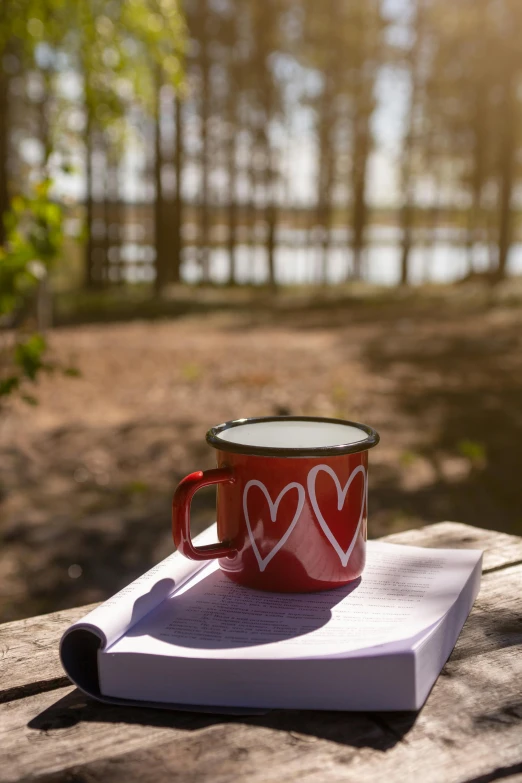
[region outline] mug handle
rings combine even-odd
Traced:
[[[224,467],[205,471],[196,471],[182,479],[174,494],[172,506],[172,531],[175,545],[180,553],[189,559],[198,561],[225,557],[236,553],[237,549],[228,542],[219,543],[196,547],[193,544],[190,531],[190,506],[192,498],[196,491],[205,486],[223,483],[234,483],[235,479],[232,467]]]

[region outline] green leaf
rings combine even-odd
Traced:
[[[7,396],[11,394],[18,389],[20,380],[18,376],[11,376],[0,381],[0,397]]]
[[[25,393],[21,395],[21,399],[26,403],[32,406],[34,406],[38,405],[38,401],[37,398],[31,395]]]
[[[33,381],[35,380],[38,372],[45,367],[42,358],[46,348],[46,342],[42,335],[34,334],[24,342],[19,342],[15,349],[15,361],[22,371],[23,375]]]

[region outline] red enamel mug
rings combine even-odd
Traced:
[[[217,450],[217,468],[192,473],[181,481],[174,494],[172,520],[174,543],[183,555],[194,560],[219,559],[220,568],[233,581],[251,588],[281,592],[309,592],[341,586],[359,577],[364,569],[367,532],[368,450],[379,443],[379,434],[367,425],[337,419],[290,416],[243,419],[227,422],[210,429],[206,441]],[[192,544],[190,532],[190,506],[193,495],[199,488],[217,483],[217,527],[219,543],[198,547]]]

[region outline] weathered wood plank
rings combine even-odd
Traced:
[[[80,618],[93,608],[94,604],[89,606],[77,608],[6,624],[0,626],[0,703],[35,693],[66,686],[68,681],[63,672],[58,656],[58,641],[63,632],[71,623]],[[485,550],[484,561],[485,570],[502,567],[522,560],[522,538],[480,529],[458,523],[446,522],[385,537],[386,541],[428,546],[481,548]]]
[[[58,656],[58,643],[62,634],[68,626],[83,616],[97,604],[71,609],[0,625],[0,703],[34,693],[68,685],[69,681],[63,671]]]
[[[0,708],[0,781],[4,782],[58,772],[81,758],[82,763],[128,754],[166,742],[178,743],[181,749],[196,733],[201,741],[209,731],[217,730],[223,745],[230,732],[259,731],[261,724],[243,724],[240,720],[202,714],[143,709],[130,709],[96,703],[82,695],[77,689],[69,688],[60,691],[61,698],[56,700],[57,694],[46,693],[4,705]],[[342,715],[344,729],[358,746],[369,745],[383,750],[396,741],[388,728],[380,726],[367,715]],[[303,713],[295,727],[306,732],[308,727],[310,741],[314,738],[317,721],[316,713]],[[337,714],[321,714],[322,730],[335,736],[339,718]],[[274,737],[292,730],[278,727],[270,730]],[[24,754],[20,753],[20,746],[24,747]]]
[[[372,732],[365,732],[360,722],[369,721],[367,716],[302,713],[282,713],[242,722],[216,723],[184,734],[172,729],[167,739],[160,730],[144,744],[142,735],[136,739],[141,747],[131,749],[128,735],[137,727],[124,725],[120,729],[121,740],[105,757],[58,769],[64,758],[62,750],[51,762],[55,771],[39,778],[45,783],[69,780],[108,781],[153,779],[159,783],[174,781],[206,781],[225,783],[231,779],[255,783],[335,781],[371,781],[384,779],[392,783],[421,779],[427,783],[461,783],[485,776],[495,780],[495,770],[500,767],[513,772],[522,769],[521,729],[522,707],[517,679],[522,673],[519,654],[512,648],[507,656],[503,650],[490,653],[482,671],[469,661],[461,663],[457,675],[441,678],[425,710],[415,719],[414,715],[383,716],[378,717]],[[74,754],[88,757],[94,751],[91,741]],[[35,778],[35,770],[31,769],[27,777]]]
[[[482,592],[449,662],[421,713],[367,715],[281,711],[246,720],[150,710],[116,708],[94,703],[71,688],[10,702],[0,707],[0,780],[10,782],[24,777],[48,780],[142,780],[144,776],[160,781],[244,781],[337,781],[389,779],[389,783],[420,779],[425,783],[444,781],[459,783],[492,773],[500,766],[515,774],[522,761],[522,656],[519,649],[522,642],[522,566],[516,566],[484,576]]]
[[[519,565],[483,576],[481,589],[474,606],[454,649],[451,658],[446,667],[457,660],[477,658],[491,651],[512,648],[518,649],[522,659],[522,576],[522,566]]]
[[[454,695],[450,695],[450,703],[441,703],[441,724],[450,715],[443,732],[427,718],[412,727],[385,749],[360,742],[358,737],[347,732],[330,741],[308,736],[292,730],[291,715],[285,728],[233,724],[214,726],[179,740],[164,742],[157,746],[99,760],[89,764],[75,765],[67,770],[40,778],[41,783],[57,783],[68,780],[111,783],[125,780],[131,783],[151,779],[159,783],[194,783],[207,780],[213,783],[227,783],[231,780],[248,783],[278,783],[283,780],[289,783],[343,782],[364,783],[368,781],[385,780],[390,783],[421,780],[425,783],[478,783],[505,777],[513,782],[515,773],[522,771],[519,720],[512,717],[511,707],[501,710],[502,719],[510,714],[509,725],[495,725],[496,711],[484,718],[478,713],[466,717],[464,724],[454,710]]]
[[[388,542],[430,547],[447,548],[476,548],[484,550],[483,567],[483,572],[486,573],[491,570],[522,562],[522,537],[510,535],[454,522],[442,522],[421,528],[409,530],[387,536],[381,539]]]

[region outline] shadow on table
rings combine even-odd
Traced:
[[[136,725],[147,727],[170,728],[190,732],[216,725],[235,724],[258,726],[292,734],[296,740],[309,741],[321,739],[356,748],[368,747],[385,752],[402,741],[412,728],[419,713],[342,713],[338,712],[275,710],[262,715],[249,716],[227,715],[216,715],[208,713],[135,707],[117,706],[99,703],[76,689],[39,714],[28,723],[28,728],[47,732],[64,730],[81,723],[98,723]]]

